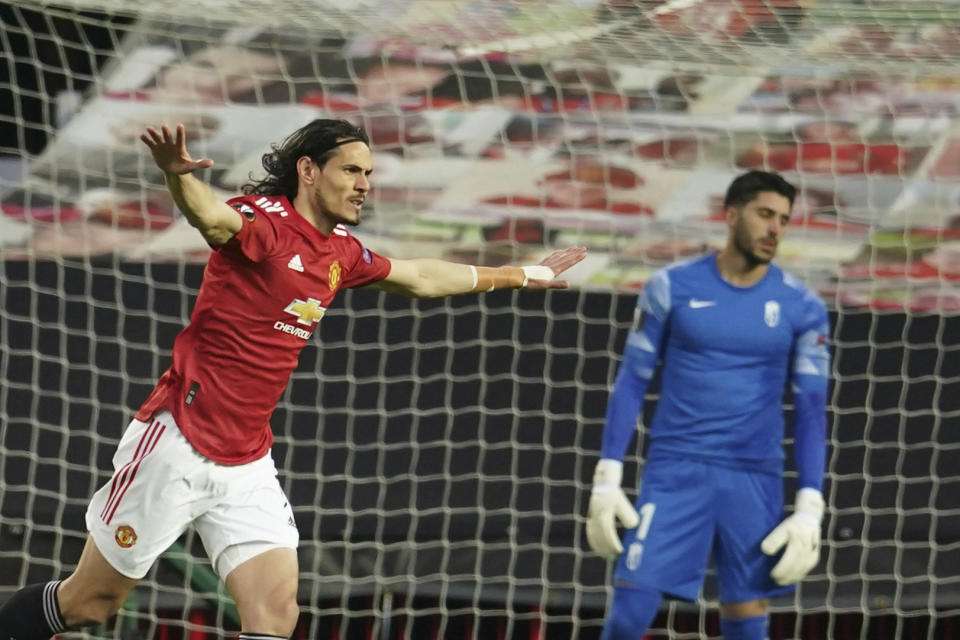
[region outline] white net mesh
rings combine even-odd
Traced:
[[[168,363],[174,335],[187,322],[209,249],[178,215],[137,135],[146,124],[185,122],[192,153],[217,161],[204,177],[225,197],[237,192],[269,145],[315,117],[342,117],[364,126],[373,138],[375,169],[369,215],[357,233],[368,247],[394,257],[435,257],[480,264],[535,261],[551,247],[585,243],[591,256],[570,274],[575,291],[548,295],[508,293],[415,303],[365,291],[348,292],[322,322],[318,345],[308,347],[273,420],[278,443],[274,453],[300,526],[303,615],[295,637],[598,637],[609,587],[608,567],[586,549],[582,532],[590,470],[596,457],[607,393],[638,289],[657,267],[718,245],[725,235],[718,201],[731,177],[751,166],[779,170],[802,189],[779,262],[825,296],[836,328],[825,559],[795,596],[775,601],[771,637],[947,638],[960,613],[958,476],[957,327],[960,231],[959,10],[950,2],[799,2],[792,0],[553,1],[155,2],[5,2],[0,33],[0,214],[2,362],[0,366],[0,590],[64,575],[73,567],[85,536],[82,515],[90,495],[107,479],[119,433]],[[117,620],[93,637],[174,637],[237,627],[228,598],[211,578],[198,541],[191,533],[151,571]],[[710,585],[698,604],[666,607],[650,634],[677,639],[719,635]]]

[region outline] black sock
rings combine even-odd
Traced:
[[[287,640],[286,636],[282,637],[273,635],[263,634],[248,632],[244,632],[239,635],[238,640]]]
[[[0,640],[47,640],[55,634],[66,631],[56,594],[56,590],[61,581],[53,581],[45,584],[36,584],[25,587],[14,594],[0,609]]]

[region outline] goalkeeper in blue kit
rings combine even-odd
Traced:
[[[828,318],[824,303],[801,283],[771,263],[789,220],[796,189],[777,174],[753,170],[734,179],[723,202],[730,235],[720,252],[657,271],[642,292],[608,404],[601,456],[594,474],[586,531],[591,549],[604,556],[617,559],[613,597],[602,640],[640,640],[652,622],[664,596],[690,600],[697,597],[711,556],[717,572],[722,632],[725,640],[761,640],[767,637],[767,598],[791,590],[818,562],[824,503],[821,492],[825,461],[826,412],[829,360],[827,346]],[[647,387],[659,363],[662,389],[648,433],[648,449],[635,510],[621,488],[622,460],[632,439]],[[784,419],[781,400],[789,380],[795,407],[794,430],[798,484],[793,513],[784,519],[782,482]],[[620,544],[615,521],[629,528]]]

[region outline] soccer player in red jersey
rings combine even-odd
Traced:
[[[116,611],[159,556],[193,523],[215,568],[236,602],[241,620],[241,640],[288,638],[297,625],[298,535],[293,514],[278,481],[270,450],[273,441],[269,420],[306,343],[338,290],[367,285],[422,298],[512,288],[547,289],[569,286],[553,278],[583,259],[586,250],[575,247],[551,253],[536,266],[478,267],[430,259],[395,260],[368,251],[346,228],[360,222],[362,206],[370,188],[371,156],[366,133],[345,121],[318,119],[295,132],[262,159],[267,178],[244,186],[244,195],[223,203],[192,172],[212,166],[211,159],[194,160],[187,152],[184,126],[149,128],[141,135],[180,210],[213,248],[189,325],[176,337],[171,364],[127,428],[114,457],[115,475],[93,496],[85,518],[90,535],[75,571],[67,579],[23,587],[0,610],[0,640],[47,640],[51,635],[103,622]]]

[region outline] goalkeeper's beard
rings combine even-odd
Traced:
[[[761,254],[755,249],[756,245],[764,239],[754,239],[742,217],[735,224],[733,232],[733,246],[744,258],[750,267],[769,264],[772,260],[776,251],[776,239],[769,256]]]

